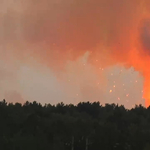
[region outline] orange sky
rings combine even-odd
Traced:
[[[0,43],[1,62],[7,67],[1,69],[1,79],[8,74],[6,80],[2,79],[5,87],[1,86],[3,92],[6,98],[12,97],[8,93],[19,93],[21,99],[36,99],[36,88],[33,84],[43,84],[46,88],[47,94],[41,94],[45,91],[44,87],[40,89],[41,95],[48,95],[43,98],[53,97],[49,99],[59,99],[61,97],[64,102],[75,102],[71,99],[76,99],[76,101],[85,100],[90,97],[91,101],[101,99],[101,101],[106,102],[110,99],[113,99],[108,102],[117,102],[113,96],[109,97],[108,94],[109,85],[115,81],[110,81],[112,72],[116,73],[117,71],[122,69],[122,65],[127,68],[134,67],[136,71],[140,72],[140,76],[137,77],[140,82],[138,89],[130,87],[134,85],[128,83],[128,89],[132,94],[134,100],[130,99],[130,107],[133,102],[138,104],[142,97],[140,92],[139,97],[134,97],[136,91],[140,91],[144,83],[144,98],[146,98],[146,106],[149,106],[150,93],[149,95],[150,86],[149,67],[150,39],[150,23],[149,16],[150,4],[149,0],[95,0],[41,0],[15,0],[17,1],[9,0],[5,1],[1,0],[0,25]],[[120,86],[134,77],[136,77],[136,73],[128,73],[131,72],[127,70],[123,73],[127,75],[118,81],[118,86]],[[30,68],[25,71],[31,75],[25,77],[24,66]],[[53,95],[58,89],[58,93],[63,93],[56,98]],[[126,96],[121,96],[125,98],[120,103],[126,104]],[[79,92],[81,96],[77,100],[74,91],[78,96]],[[28,92],[25,86],[32,87]],[[52,89],[52,87],[55,87],[50,94],[48,89]],[[99,68],[104,68],[104,73],[101,72]],[[81,64],[86,65],[87,67],[83,69]],[[30,81],[34,80],[29,77],[32,76],[35,80],[33,83]],[[70,84],[67,82],[68,78],[71,78]],[[96,83],[99,83],[101,86],[97,88]],[[111,69],[118,65],[120,66],[113,70]],[[119,97],[117,92],[114,96],[115,97]],[[119,91],[119,93],[124,93],[124,90]],[[45,100],[49,102],[56,100]],[[118,75],[114,80],[118,80]],[[13,98],[18,94],[13,94]]]

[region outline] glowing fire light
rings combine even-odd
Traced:
[[[111,93],[112,93],[112,90],[108,91]]]

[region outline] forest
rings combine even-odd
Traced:
[[[150,150],[150,107],[146,108],[141,105],[137,105],[133,108],[129,110],[124,107],[125,106],[114,104],[106,104],[103,106],[98,102],[81,102],[76,105],[70,104],[59,103],[56,105],[47,104],[43,105],[35,101],[33,102],[28,102],[28,101],[23,104],[17,103],[9,103],[5,100],[0,101],[0,149],[3,150]]]

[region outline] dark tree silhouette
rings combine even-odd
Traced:
[[[67,105],[60,103],[56,105],[46,104],[43,106],[35,101],[31,103],[32,102],[27,102],[23,105],[19,103],[11,104],[13,103],[8,103],[4,100],[0,102],[0,149],[5,150],[49,150],[101,150],[150,150],[150,106],[147,109],[140,105],[130,110],[123,107],[125,106],[120,106],[113,104],[107,104],[103,106],[98,102],[81,102],[76,105],[71,104]]]

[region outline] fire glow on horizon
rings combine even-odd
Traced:
[[[91,0],[42,0],[35,1],[27,0],[9,0],[7,1],[1,0],[2,4],[1,6],[0,19],[1,23],[0,28],[0,43],[1,41],[0,54],[1,62],[5,65],[0,68],[1,73],[0,76],[4,86],[0,86],[6,98],[15,97],[20,94],[27,99],[36,98],[36,87],[32,85],[39,82],[41,89],[37,89],[46,97],[50,97],[48,88],[53,92],[57,89],[64,89],[56,92],[58,96],[61,92],[66,93],[58,97],[63,100],[67,99],[67,103],[71,99],[75,99],[75,101],[80,101],[85,100],[96,101],[100,99],[104,99],[103,103],[110,99],[115,102],[126,103],[133,101],[137,104],[142,103],[145,98],[145,105],[150,106],[150,72],[149,70],[150,62],[150,1],[148,0]],[[39,73],[32,73],[25,76],[30,69],[22,70],[23,66],[28,66],[28,68],[33,68]],[[56,82],[48,82],[52,79],[56,80]],[[44,89],[47,93],[42,92],[42,86]],[[52,87],[45,84],[53,84]],[[48,75],[53,77],[48,79]],[[11,91],[16,91],[13,95]],[[29,78],[33,75],[33,79]],[[46,76],[44,80],[44,75]]]

